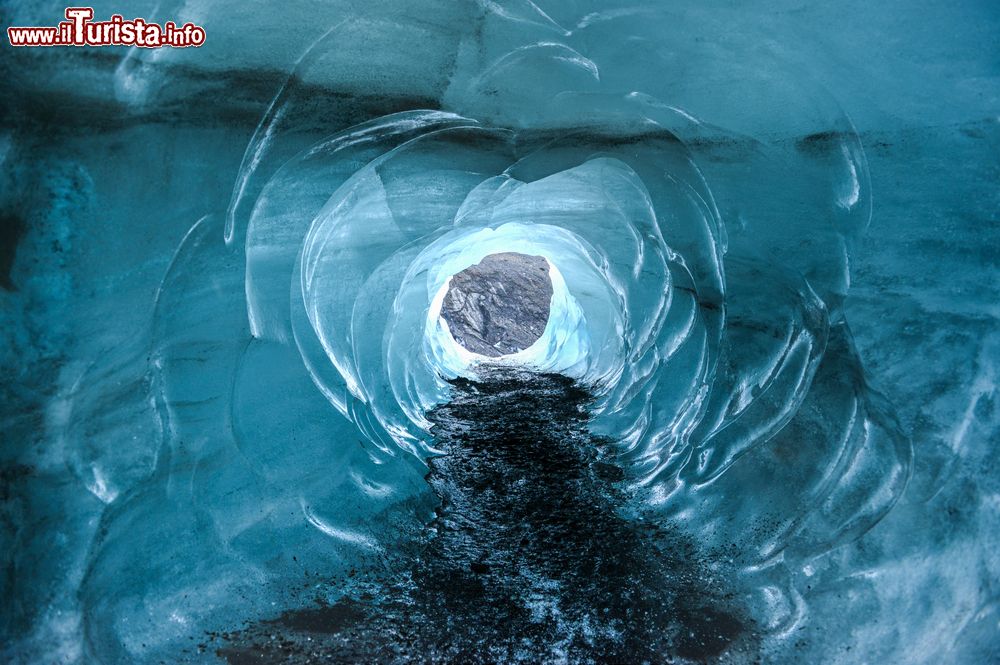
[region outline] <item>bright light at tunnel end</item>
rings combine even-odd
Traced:
[[[429,292],[434,294],[428,309],[424,332],[424,346],[430,363],[445,378],[463,377],[476,378],[476,367],[517,367],[540,371],[549,371],[582,376],[590,350],[590,337],[583,309],[571,291],[557,264],[560,248],[543,225],[508,223],[496,229],[486,229],[458,239],[440,250],[439,255],[455,257],[442,263],[440,270],[428,272]],[[525,349],[496,357],[490,357],[470,351],[455,339],[442,313],[442,307],[449,290],[453,276],[477,264],[489,255],[512,253],[541,257],[545,260],[552,289],[549,314],[544,330],[537,340]],[[541,238],[541,242],[530,242],[531,237]]]
[[[545,260],[548,267],[548,274],[553,289],[548,317],[545,328],[537,340],[528,347],[517,352],[492,357],[470,351],[455,339],[447,322],[442,314],[442,305],[452,284],[452,279],[461,269],[450,275],[437,291],[432,301],[428,316],[427,334],[433,349],[439,348],[444,352],[437,357],[446,361],[441,366],[450,374],[454,373],[460,376],[473,377],[477,366],[514,367],[542,370],[551,364],[560,345],[556,340],[565,339],[564,331],[558,329],[561,322],[572,321],[577,322],[582,319],[582,312],[572,296],[560,271],[548,257],[538,254]],[[579,312],[581,319],[574,316],[574,309]],[[575,340],[580,344],[584,340]]]

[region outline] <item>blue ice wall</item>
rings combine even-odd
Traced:
[[[653,511],[710,550],[730,552],[727,567],[760,628],[763,659],[778,662],[990,663],[998,658],[1000,598],[997,411],[1000,88],[1000,11],[991,3],[788,3],[402,2],[364,3],[292,3],[247,12],[241,3],[199,1],[94,5],[98,18],[117,12],[205,26],[206,46],[184,50],[5,49],[0,147],[2,421],[2,655],[12,662],[215,662],[195,646],[206,631],[221,631],[340,590],[302,582],[377,560],[419,531],[434,510],[423,459],[436,451],[423,413],[448,396],[445,379],[473,371],[440,334],[432,308],[443,280],[494,250],[544,254],[565,282],[542,344],[521,362],[577,377],[596,393],[594,429],[615,439],[637,511]],[[28,1],[3,9],[6,25],[54,25],[63,6]]]

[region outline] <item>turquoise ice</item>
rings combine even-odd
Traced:
[[[446,279],[491,253],[513,251],[542,256],[552,265],[553,311],[540,341],[506,363],[569,375],[594,391],[592,430],[613,439],[634,511],[677,526],[717,559],[759,626],[763,659],[778,662],[992,663],[1000,650],[996,364],[998,355],[998,142],[1000,135],[999,11],[989,3],[695,3],[639,5],[582,1],[299,3],[239,12],[231,2],[95,4],[98,18],[120,12],[205,26],[207,42],[199,49],[7,49],[0,134],[0,366],[3,370],[2,655],[10,662],[215,662],[204,636],[344,592],[329,579],[392,554],[426,525],[435,507],[424,460],[437,452],[426,413],[449,398],[449,378],[476,376],[475,360],[453,344],[436,313]],[[4,11],[9,25],[55,25],[64,8],[26,1]]]

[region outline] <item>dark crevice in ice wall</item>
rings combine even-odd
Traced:
[[[456,380],[453,400],[428,414],[443,455],[431,460],[427,478],[441,504],[414,559],[386,577],[355,579],[340,602],[294,610],[238,633],[212,636],[219,655],[234,665],[277,662],[740,662],[753,659],[756,648],[752,624],[743,618],[735,599],[725,591],[725,574],[712,568],[691,542],[671,530],[624,516],[628,498],[618,485],[624,474],[613,458],[610,442],[587,433],[587,392],[563,376],[492,370],[483,381]]]
[[[154,108],[134,107],[104,98],[78,97],[69,102],[57,91],[32,90],[26,92],[16,104],[10,103],[0,106],[0,122],[37,132],[48,138],[54,133],[72,134],[82,129],[101,132],[114,132],[156,123],[171,127],[234,128],[252,129],[271,98],[248,91],[234,98],[229,91],[231,86],[237,89],[244,78],[241,72],[227,72],[233,79],[225,78],[207,89],[198,89]],[[440,102],[434,98],[408,95],[370,94],[340,91],[320,86],[304,86],[298,89],[301,96],[309,98],[312,119],[304,118],[296,126],[296,132],[311,132],[324,133],[363,122],[373,118],[413,109],[438,109]],[[258,83],[252,87],[266,88],[266,84]],[[316,116],[322,118],[322,125],[317,125]]]
[[[0,213],[0,287],[9,291],[17,289],[11,278],[11,271],[13,267],[18,244],[25,230],[24,221],[19,216],[9,213]]]
[[[122,102],[111,93],[115,71],[122,61],[119,56],[90,52],[73,55],[80,59],[81,70],[87,71],[94,83],[89,94],[68,94],[65,89],[47,87],[38,83],[46,79],[31,76],[37,65],[27,60],[0,68],[0,75],[7,74],[16,93],[0,101],[0,121],[6,126],[16,126],[21,132],[37,132],[47,139],[54,133],[74,133],[82,129],[104,132],[114,132],[150,124],[161,124],[167,127],[238,128],[253,131],[278,89],[288,81],[297,98],[304,101],[283,119],[299,133],[317,132],[325,133],[393,113],[414,109],[439,109],[442,90],[433,95],[397,93],[336,87],[304,82],[282,70],[233,68],[216,71],[188,65],[141,63],[148,76],[157,80],[157,87],[165,90],[155,104]]]

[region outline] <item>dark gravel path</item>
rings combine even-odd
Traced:
[[[294,611],[231,636],[217,653],[233,664],[349,662],[566,662],[570,663],[753,662],[754,639],[718,572],[713,572],[692,544],[673,532],[622,516],[628,497],[620,488],[623,472],[614,462],[612,446],[586,431],[588,393],[562,376],[495,371],[486,381],[456,381],[453,401],[428,414],[444,455],[431,461],[428,481],[442,502],[424,542],[398,576],[356,580],[348,597],[338,603]]]

